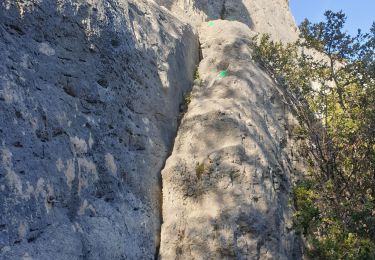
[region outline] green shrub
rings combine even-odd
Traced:
[[[313,190],[313,186],[312,182],[306,181],[293,187],[293,194],[294,204],[296,208],[296,211],[294,215],[294,227],[297,232],[302,232],[305,236],[308,232],[310,226],[315,224],[319,219],[320,213],[318,208],[316,205],[317,200],[320,196]]]
[[[375,22],[369,34],[360,33],[353,37],[343,31],[345,14],[326,11],[326,22],[312,24],[307,20],[300,26],[301,38],[297,43],[284,44],[272,41],[268,35],[256,36],[251,45],[253,52],[253,59],[266,69],[278,84],[284,87],[286,99],[298,116],[301,124],[293,130],[293,135],[305,141],[305,155],[310,167],[307,180],[299,183],[293,188],[293,200],[296,210],[293,221],[295,229],[307,238],[308,254],[313,259],[375,259],[375,96]],[[307,53],[306,48],[320,52],[324,59],[318,60]],[[312,88],[312,81],[321,83],[319,88]]]

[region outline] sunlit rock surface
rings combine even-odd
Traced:
[[[298,38],[298,30],[293,17],[290,11],[287,0],[154,0],[174,12],[179,18],[195,25],[200,25],[202,22],[219,19],[233,21],[238,21],[245,24],[253,31],[259,33],[269,33],[274,40],[281,40],[285,42],[294,41]]]
[[[300,242],[291,228],[292,209],[288,203],[291,182],[301,167],[297,147],[289,135],[297,122],[287,108],[281,89],[251,60],[251,52],[247,45],[254,33],[270,33],[274,40],[291,41],[296,39],[297,31],[286,0],[46,0],[1,0],[0,5],[0,259],[49,260],[70,259],[258,259],[298,259],[301,253]],[[187,104],[184,100],[191,101],[175,142],[177,127]],[[191,98],[187,95],[193,85],[194,73],[196,78]],[[163,192],[160,172],[163,168]],[[203,57],[197,74],[195,69]],[[160,235],[163,243],[159,253]],[[166,162],[172,148],[172,155]],[[164,220],[162,233],[160,226]]]
[[[203,59],[199,66],[199,77],[192,91],[191,102],[179,129],[172,154],[162,172],[163,184],[163,221],[161,241],[161,259],[301,259],[301,242],[292,228],[292,211],[288,203],[292,180],[298,175],[301,164],[290,136],[297,122],[293,115],[288,111],[287,102],[283,92],[264,71],[252,61],[249,43],[253,33],[243,23],[218,20],[202,24],[199,35],[203,54]]]

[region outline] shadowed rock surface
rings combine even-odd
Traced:
[[[0,12],[0,235],[0,259],[7,259],[94,259],[152,259],[157,250],[160,230],[160,172],[175,135],[180,104],[184,92],[189,91],[198,55],[197,39],[192,27],[177,20],[166,10],[149,1],[46,1],[12,1],[1,1]]]

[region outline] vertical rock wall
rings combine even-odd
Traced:
[[[291,148],[293,142],[288,135],[295,121],[283,103],[282,92],[262,70],[252,63],[247,43],[253,32],[270,33],[275,40],[291,41],[297,37],[296,28],[286,0],[105,0],[2,0],[0,7],[0,259],[152,259],[157,255],[160,237],[161,207],[160,173],[175,137],[183,95],[190,90],[199,50],[195,27],[202,25],[200,32],[204,59],[199,67],[200,78],[196,81],[189,110],[184,119],[171,156],[163,172],[163,211],[164,221],[160,256],[164,259],[206,259],[297,258],[300,254],[299,242],[291,229],[288,201],[290,183],[295,172],[297,152]],[[216,21],[209,25],[203,22],[215,19],[232,20],[238,22]]]
[[[157,249],[160,232],[160,172],[174,138],[179,114],[179,105],[185,92],[189,91],[198,55],[197,38],[191,26],[181,22],[165,9],[158,6],[153,1],[97,0],[78,1],[72,0],[57,1],[37,0],[0,0],[0,259],[153,259]]]
[[[283,92],[264,71],[252,61],[249,43],[254,33],[243,23],[218,20],[202,24],[199,32],[203,58],[199,66],[199,77],[192,91],[191,102],[179,129],[172,154],[162,172],[163,184],[163,212],[162,239],[160,255],[162,259],[300,259],[301,255],[300,241],[292,228],[292,209],[288,203],[291,183],[301,166],[298,162],[298,153],[290,136],[293,128],[297,122],[288,110]]]
[[[238,21],[245,24],[253,31],[259,33],[267,33],[271,35],[273,39],[287,42],[296,40],[298,36],[298,30],[293,17],[290,11],[288,1],[284,0],[156,0],[156,2],[165,6],[181,19],[197,26],[206,21],[219,19],[233,21]]]

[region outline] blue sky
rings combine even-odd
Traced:
[[[358,28],[361,28],[363,31],[368,32],[372,24],[375,20],[375,0],[289,0],[290,6],[297,23],[298,25],[302,22],[304,18],[308,18],[311,22],[318,22],[324,19],[324,15],[325,10],[329,10],[336,11],[342,10],[347,16],[346,29],[349,33],[354,34],[356,33]]]

